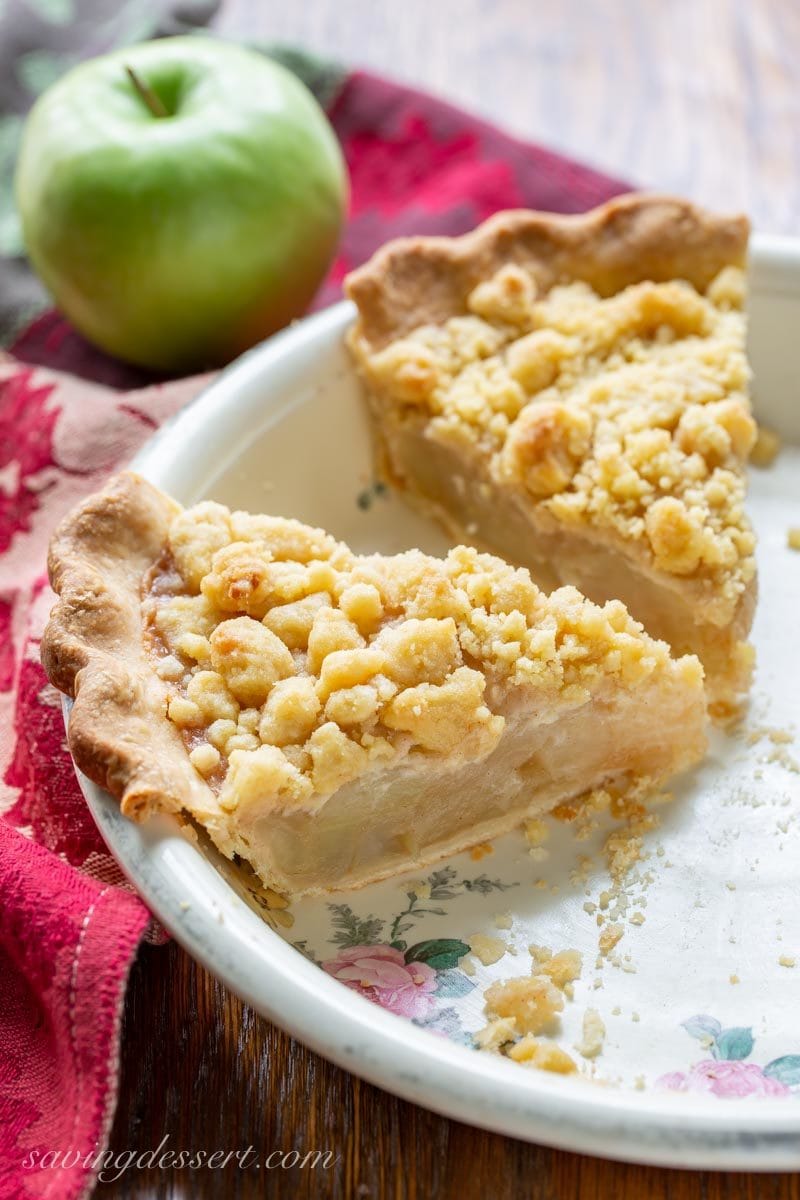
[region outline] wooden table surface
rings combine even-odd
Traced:
[[[367,66],[444,95],[522,135],[574,154],[640,184],[673,190],[723,209],[744,208],[762,230],[800,233],[800,0],[394,0],[305,0],[280,5],[261,0],[227,0],[217,27],[235,36],[291,42],[347,63]],[[339,1162],[331,1170],[274,1170],[132,1171],[97,1190],[100,1197],[190,1199],[263,1197],[308,1200],[396,1197],[400,1200],[518,1200],[800,1200],[800,1177],[666,1171],[615,1164],[528,1145],[457,1124],[395,1099],[328,1064],[255,1015],[175,946],[143,948],[132,973],[125,1014],[119,1104],[109,1145],[116,1149],[153,1150],[168,1134],[170,1148],[256,1149],[262,1160],[271,1149],[334,1150]]]

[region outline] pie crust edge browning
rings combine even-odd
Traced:
[[[701,292],[726,265],[744,266],[750,225],[745,216],[719,217],[677,197],[653,194],[627,194],[585,213],[565,216],[526,210],[502,211],[460,237],[417,236],[390,241],[345,279],[345,292],[359,307],[357,332],[372,352],[424,324],[438,324],[465,312],[466,296],[508,262],[533,269],[543,290],[565,278],[587,282],[602,297],[646,279],[658,282],[684,278]]]
[[[169,523],[180,507],[140,478],[127,472],[114,477],[104,490],[89,497],[60,524],[51,541],[48,559],[49,581],[58,598],[43,634],[41,660],[51,683],[74,700],[68,724],[68,744],[77,765],[87,776],[119,798],[123,816],[139,821],[156,811],[191,811],[215,826],[216,797],[192,767],[178,729],[166,718],[167,691],[147,660],[142,639],[140,598],[142,579],[162,551]]]

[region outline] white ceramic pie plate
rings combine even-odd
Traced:
[[[567,828],[557,830],[547,862],[532,861],[520,834],[504,839],[479,863],[464,855],[443,866],[432,901],[414,900],[403,880],[292,907],[293,928],[269,927],[205,850],[165,818],[138,827],[121,818],[114,800],[83,777],[80,784],[107,844],[160,921],[187,950],[252,1006],[326,1057],[378,1085],[446,1115],[513,1136],[586,1153],[675,1166],[769,1170],[800,1168],[800,1029],[800,906],[796,903],[800,856],[800,776],[791,770],[790,746],[719,738],[708,763],[682,784],[647,847],[654,882],[641,888],[644,925],[628,927],[619,948],[625,969],[595,969],[598,926],[583,904],[604,888],[603,860],[595,859],[584,882],[569,882],[578,854],[592,852]],[[341,339],[353,313],[345,302],[296,325],[245,355],[154,437],[133,463],[136,469],[185,503],[209,496],[233,506],[291,515],[323,526],[358,549],[393,552],[417,544],[435,552],[445,547],[441,535],[391,497],[375,494],[360,393]],[[481,1024],[481,995],[488,981],[527,972],[529,941],[583,949],[586,969],[565,1015],[561,1043],[570,1050],[587,1004],[599,1009],[608,1029],[605,1050],[592,1069],[605,1085],[526,1069],[458,1043]],[[786,549],[786,529],[800,523],[800,452],[787,446],[774,468],[752,474],[751,507],[760,535],[761,599],[756,634],[760,666],[754,696],[755,722],[785,729],[798,714],[800,556]],[[796,382],[800,375],[800,242],[756,237],[753,256],[751,337],[759,418],[800,446]],[[333,959],[350,942],[458,942],[477,930],[496,935],[495,915],[508,910],[514,926],[504,933],[520,950],[469,978],[456,969],[436,974],[437,987],[383,992],[384,1004],[417,1017],[418,1024],[379,1007],[325,973],[287,941],[289,937],[318,959]],[[677,1070],[691,1089],[710,1071],[718,1092],[781,1091],[781,1095],[732,1098],[659,1088],[657,1077]],[[798,954],[797,970],[778,965],[780,954]]]

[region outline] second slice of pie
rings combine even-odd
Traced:
[[[520,821],[604,787],[621,794],[652,785],[699,759],[706,745],[703,671],[696,657],[672,658],[666,644],[650,639],[617,600],[598,608],[569,586],[545,596],[526,571],[462,545],[440,560],[414,550],[394,556],[358,555],[326,533],[292,520],[248,514],[206,501],[186,510],[136,475],[122,474],[77,509],[54,535],[50,553],[50,580],[59,597],[43,640],[42,658],[52,683],[74,698],[68,741],[79,768],[119,797],[124,815],[141,821],[155,811],[186,812],[205,828],[222,853],[248,862],[268,886],[290,893],[312,893],[357,885],[423,864],[508,831]]]
[[[597,602],[620,598],[652,635],[666,639],[677,653],[695,652],[704,663],[710,700],[723,712],[749,684],[753,653],[747,642],[756,596],[754,536],[745,511],[745,463],[756,433],[748,397],[749,373],[745,352],[744,272],[748,227],[744,218],[717,218],[681,200],[629,195],[582,216],[564,217],[524,211],[499,214],[461,238],[412,238],[390,243],[346,281],[359,311],[349,342],[367,386],[380,452],[380,467],[407,496],[438,518],[456,539],[468,539],[528,568],[546,588],[570,582]]]

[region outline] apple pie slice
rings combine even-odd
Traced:
[[[570,582],[598,603],[619,598],[654,637],[666,639],[677,653],[695,652],[704,663],[710,700],[722,711],[748,686],[753,659],[747,640],[756,598],[754,535],[745,511],[745,463],[756,433],[749,406],[744,313],[747,221],[717,218],[679,199],[628,195],[582,216],[564,217],[525,211],[501,213],[462,238],[422,237],[391,242],[347,279],[346,289],[359,309],[349,342],[367,387],[383,471],[406,495],[440,520],[455,538],[483,546],[526,568],[547,588]]]
[[[461,545],[439,560],[414,550],[392,557],[360,556],[322,531],[289,519],[246,514],[206,501],[186,510],[139,477],[125,472],[74,512],[54,535],[50,555],[51,583],[59,596],[43,641],[42,659],[52,683],[74,698],[68,741],[79,768],[119,797],[123,814],[140,821],[156,810],[187,813],[204,827],[222,854],[247,860],[267,886],[298,895],[361,884],[422,864],[503,833],[525,818],[604,786],[623,792],[657,782],[696,761],[706,747],[703,671],[696,657],[672,658],[667,646],[648,637],[617,600],[598,608],[569,586],[545,596],[525,571]]]

